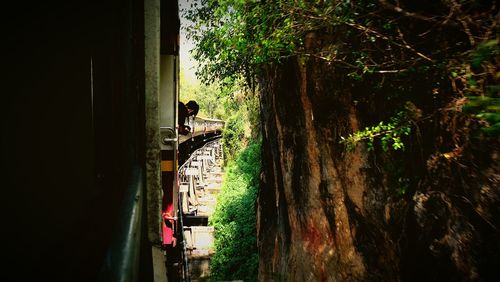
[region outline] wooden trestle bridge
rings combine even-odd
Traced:
[[[215,208],[217,194],[220,190],[222,181],[223,148],[219,139],[207,144],[193,153],[190,157],[179,169],[179,178],[180,210],[182,215],[183,243],[185,262],[189,268],[188,272],[191,280],[192,281],[209,276],[209,265],[210,257],[213,253],[213,239],[214,231],[213,227],[208,226],[208,219],[212,214]]]

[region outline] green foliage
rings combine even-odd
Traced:
[[[397,187],[395,191],[397,196],[402,196],[407,192],[410,185],[410,178],[400,177],[398,178],[397,179]]]
[[[468,96],[468,102],[464,105],[463,110],[465,113],[469,113],[482,120],[485,122],[481,128],[482,131],[491,136],[498,136],[500,133],[500,98],[496,97],[478,96]]]
[[[244,120],[241,112],[237,112],[227,119],[223,133],[223,138],[222,140],[225,153],[226,159],[230,160],[234,158],[240,151],[244,145],[243,141],[245,136],[244,125]]]
[[[461,78],[464,85],[462,93],[467,97],[468,101],[463,107],[463,111],[473,115],[482,121],[482,125],[481,130],[489,136],[498,136],[500,133],[500,88],[499,81],[500,73],[496,71],[500,54],[500,46],[498,40],[487,40],[479,44],[471,53],[470,66],[477,69],[486,70],[478,74],[474,73],[470,68],[463,67],[460,73],[451,73],[456,78]]]
[[[247,144],[249,139],[253,139],[258,138],[260,131],[260,118],[259,97],[246,90],[238,83],[231,85],[223,85],[216,83],[205,85],[190,82],[185,79],[181,71],[181,78],[180,91],[181,101],[196,100],[200,106],[199,116],[221,119],[226,121],[225,129],[223,132],[223,142],[225,150],[226,159],[231,159]]]
[[[471,66],[476,67],[477,67],[481,66],[484,62],[489,61],[492,57],[500,55],[500,46],[498,40],[494,39],[496,40],[488,40],[484,42],[481,42],[477,47],[472,53],[471,62]]]
[[[184,12],[187,18],[196,23],[187,28],[188,36],[197,42],[193,56],[201,63],[198,73],[204,82],[221,81],[226,84],[242,81],[253,90],[255,77],[261,74],[266,66],[280,63],[290,57],[295,57],[301,65],[313,59],[333,63],[337,69],[342,69],[353,85],[365,84],[366,88],[376,91],[389,90],[384,92],[385,99],[394,101],[392,111],[398,111],[397,105],[403,100],[420,100],[419,95],[433,95],[436,101],[444,101],[443,97],[451,87],[458,95],[470,95],[483,96],[489,92],[493,98],[499,91],[497,70],[499,50],[498,40],[494,38],[496,18],[490,13],[486,13],[491,5],[483,2],[470,7],[466,3],[442,2],[439,10],[424,5],[421,12],[409,10],[412,5],[394,6],[391,1],[363,0],[359,1],[343,0],[310,1],[300,0],[260,1],[242,0],[203,0],[200,5]],[[409,134],[411,128],[397,117],[387,123],[383,122],[352,135],[343,142],[349,145],[366,139],[370,150],[376,137],[385,152],[391,147],[395,150],[404,149],[401,137]],[[442,17],[452,24],[445,29],[454,36],[443,36],[440,29],[432,29]],[[491,122],[494,112],[478,112],[478,117]],[[409,26],[405,14],[418,19],[419,25]],[[497,125],[493,124],[484,130],[496,132]],[[468,28],[462,25],[464,17],[470,19]],[[477,38],[484,38],[484,42],[476,42]],[[406,83],[418,79],[416,83]]]
[[[188,36],[197,42],[193,55],[201,64],[197,72],[204,82],[222,81],[232,83],[243,77],[247,86],[255,87],[254,77],[262,73],[262,66],[277,64],[292,56],[303,62],[310,58],[334,63],[336,68],[345,68],[347,76],[355,83],[370,81],[379,87],[385,84],[391,89],[386,96],[397,96],[401,93],[410,93],[419,86],[408,83],[399,83],[404,80],[419,76],[428,78],[429,84],[435,82],[434,89],[441,88],[449,73],[451,81],[459,79],[455,86],[455,91],[480,93],[486,88],[491,89],[496,86],[486,83],[485,76],[471,71],[469,66],[478,67],[490,62],[493,67],[485,68],[487,75],[494,69],[499,52],[494,13],[484,12],[495,9],[493,4],[475,2],[471,7],[467,1],[440,1],[439,10],[428,4],[411,11],[416,4],[402,3],[397,6],[390,1],[370,0],[334,0],[318,1],[296,0],[264,1],[246,0],[202,0],[200,5],[194,5],[192,9],[184,11],[186,17],[196,23],[187,28]],[[432,28],[440,24],[438,19],[446,19],[442,24],[451,36],[442,36],[443,30]],[[418,24],[408,26],[408,18],[418,19]],[[468,26],[463,26],[464,18],[468,19]],[[484,38],[485,42],[476,42],[477,38]],[[465,63],[464,58],[473,61]],[[465,37],[470,40],[464,42]],[[465,85],[463,90],[460,85]]]
[[[213,281],[241,280],[248,281],[257,281],[258,258],[256,240],[256,201],[258,189],[260,168],[260,155],[261,147],[258,142],[250,145],[237,156],[235,160],[228,165],[224,179],[224,184],[218,197],[216,209],[209,222],[215,229],[215,254],[211,260],[211,272]]]
[[[385,172],[387,172],[387,182],[388,190],[391,196],[396,198],[404,196],[410,189],[411,184],[417,182],[411,179],[412,175],[408,175],[408,171],[405,165],[405,158],[388,158],[382,165]]]
[[[211,118],[215,118],[225,120],[230,116],[232,112],[237,111],[238,107],[231,100],[231,96],[233,92],[237,91],[235,88],[225,87],[217,83],[215,83],[208,85],[203,85],[196,81],[190,81],[185,78],[183,70],[180,73],[180,100],[186,102],[190,100],[196,100],[200,106],[199,116]]]
[[[359,141],[366,141],[368,150],[370,151],[374,149],[374,142],[376,138],[380,139],[380,143],[383,150],[385,152],[389,151],[389,146],[396,150],[404,150],[404,144],[402,140],[402,136],[408,136],[411,132],[411,125],[406,111],[400,111],[395,116],[391,117],[389,122],[380,121],[376,126],[366,127],[364,130],[355,132],[346,138],[342,137],[341,143],[345,144],[349,150],[353,150]]]
[[[186,102],[190,100],[195,100],[200,106],[200,110],[198,116],[223,119],[224,117],[221,110],[222,106],[221,100],[219,97],[219,93],[217,87],[213,85],[205,86],[198,85],[194,84],[184,84],[181,78],[180,94],[181,92],[180,99],[181,101]]]
[[[325,29],[333,32],[343,23],[350,21],[356,15],[356,9],[351,4],[349,0],[307,1],[303,0],[261,1],[233,1],[205,0],[199,5],[183,12],[186,18],[196,23],[186,28],[190,38],[197,42],[193,57],[202,64],[197,73],[204,82],[209,83],[219,80],[226,80],[233,81],[241,77],[245,78],[248,86],[252,86],[254,75],[259,73],[259,67],[265,64],[281,62],[285,58],[299,54],[308,56],[312,55],[322,57],[328,60],[332,60],[336,54],[330,52],[317,54],[313,54],[304,51],[304,36],[311,31]]]

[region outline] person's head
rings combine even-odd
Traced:
[[[195,116],[197,115],[199,110],[199,106],[195,101],[191,100],[186,104],[186,108],[188,109],[189,116]]]

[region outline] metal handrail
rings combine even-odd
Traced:
[[[138,164],[132,168],[132,172],[128,184],[123,207],[120,214],[118,231],[115,239],[111,244],[108,250],[103,267],[100,274],[100,281],[106,281],[127,282],[138,281],[139,271],[139,263],[141,232],[142,210],[142,192],[143,188],[142,169]]]
[[[216,139],[220,139],[223,137],[221,136],[214,136],[210,138],[208,138],[206,139],[210,141],[207,141],[202,147],[198,148],[192,152],[191,156],[179,167],[178,171],[181,172],[181,171],[187,163],[189,163],[192,158],[195,157],[194,151],[195,152],[202,149],[207,146],[219,140]],[[211,139],[213,139],[213,140],[209,140]]]
[[[190,282],[190,279],[189,270],[187,257],[186,244],[184,236],[183,214],[182,206],[181,201],[182,203],[181,193],[178,193],[178,198],[179,206],[178,204],[179,214],[180,234],[181,238],[181,242],[183,250],[182,249],[183,263],[183,268],[185,277],[184,281],[186,282]]]

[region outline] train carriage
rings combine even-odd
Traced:
[[[14,2],[3,8],[14,17],[3,17],[5,51],[4,70],[2,125],[3,132],[1,138],[5,218],[3,223],[4,255],[9,260],[3,277],[15,277],[11,281],[49,280],[54,281],[167,281],[165,259],[169,263],[174,256],[165,256],[165,249],[173,246],[177,223],[177,168],[183,157],[203,142],[220,137],[223,121],[196,119],[192,135],[179,137],[176,131],[177,104],[179,93],[179,17],[178,0],[116,0],[104,1],[90,0],[76,3],[55,1],[43,2]]]

